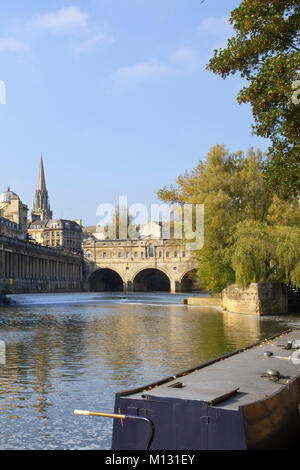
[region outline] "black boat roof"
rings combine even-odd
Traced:
[[[278,392],[280,388],[295,380],[300,374],[300,334],[300,329],[294,329],[250,346],[210,361],[197,367],[147,386],[118,394],[130,398],[145,400],[165,400],[172,398],[205,402],[219,408],[235,410],[240,406],[263,399]],[[289,341],[292,347],[287,349]],[[275,376],[278,371],[280,376]]]

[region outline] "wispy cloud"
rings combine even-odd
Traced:
[[[32,30],[47,31],[55,33],[63,33],[71,29],[78,28],[84,28],[87,26],[88,14],[82,11],[78,7],[74,6],[68,6],[70,7],[65,7],[54,13],[48,13],[36,16],[30,19],[27,24],[28,28]]]
[[[175,64],[188,65],[195,65],[198,61],[198,53],[194,48],[190,47],[183,47],[173,51],[170,55],[169,59],[171,63]]]
[[[47,35],[58,37],[62,36],[67,38],[66,43],[73,52],[77,54],[81,54],[95,51],[98,47],[105,46],[112,44],[115,40],[114,36],[109,32],[102,31],[97,24],[93,23],[87,11],[83,11],[82,9],[76,6],[67,6],[55,11],[38,14],[26,19],[14,19],[14,32],[19,34],[23,32],[32,42],[36,40],[38,35],[43,34],[47,39]]]
[[[109,34],[102,33],[98,33],[92,35],[75,46],[73,46],[74,50],[79,53],[85,53],[93,51],[99,46],[103,46],[113,44],[115,40],[114,36]]]
[[[115,76],[119,81],[135,82],[148,79],[155,79],[168,77],[184,71],[186,70],[187,66],[196,65],[198,61],[198,52],[194,49],[190,47],[183,47],[172,51],[167,59],[163,62],[155,59],[149,61],[133,64],[135,65],[121,67],[116,71]]]
[[[166,64],[161,63],[154,60],[152,61],[143,63],[139,63],[132,66],[122,67],[119,68],[116,73],[117,78],[123,81],[138,81],[143,79],[154,78],[159,78],[168,76],[171,72],[171,68]]]
[[[29,50],[29,45],[12,37],[8,37],[10,38],[0,38],[0,51],[16,52]]]
[[[199,32],[208,34],[213,35],[229,35],[232,33],[233,29],[227,17],[218,17],[212,16],[206,18],[199,24],[198,29]]]

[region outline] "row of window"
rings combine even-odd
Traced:
[[[80,242],[79,244],[72,240],[63,240],[65,241],[61,244],[65,246],[81,247],[81,246]],[[47,240],[46,245],[49,246],[59,246],[61,245],[60,240]]]
[[[35,238],[40,238],[38,237],[44,238],[46,235],[48,239],[49,237],[50,239],[50,232],[45,233],[47,234],[41,233],[40,235],[39,233],[33,234]],[[52,232],[51,235],[53,239],[56,235],[56,237],[60,237],[61,236],[61,232],[56,232],[58,233]],[[74,238],[80,238],[79,235],[81,235],[76,233],[71,235],[72,237],[74,234]],[[70,236],[70,233],[64,232],[63,231],[64,236],[68,235]]]
[[[141,259],[142,258],[150,258],[155,257],[153,252],[149,251],[145,253],[146,252],[140,252],[135,251],[133,255],[134,255],[134,258],[138,258],[140,254]],[[129,253],[131,252],[126,252],[125,254],[122,252],[118,252],[118,258],[123,258],[125,255],[125,258],[129,259],[131,254]],[[101,257],[105,258],[109,257],[109,253],[105,252],[103,252]],[[166,258],[171,257],[172,253],[168,252],[165,252],[165,256]],[[89,258],[93,256],[91,252],[87,252],[85,256]],[[164,252],[160,251],[158,253],[158,257],[161,258],[163,257],[163,253]],[[177,251],[173,252],[173,257],[177,257],[179,256]],[[186,256],[184,250],[181,254],[182,258]],[[111,254],[110,252],[110,258],[114,257],[112,252]]]
[[[54,242],[56,241],[52,240],[51,245],[50,245],[50,241],[48,239],[47,244],[47,246],[50,246],[54,247],[55,246],[60,246],[60,242],[58,241]]]

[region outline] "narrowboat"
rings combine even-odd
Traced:
[[[190,369],[146,386],[116,394],[114,414],[110,414],[74,411],[78,414],[93,414],[114,418],[112,441],[112,450],[253,450],[292,449],[299,445],[300,439],[300,329],[293,329],[233,352],[214,359]]]

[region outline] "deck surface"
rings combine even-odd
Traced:
[[[240,406],[262,399],[273,394],[296,377],[300,377],[300,360],[297,365],[289,358],[295,353],[295,349],[282,349],[290,341],[300,340],[300,329],[276,337],[274,339],[265,341],[253,347],[183,376],[178,375],[175,379],[164,384],[155,386],[150,390],[148,389],[127,395],[127,397],[145,399],[152,397],[165,397],[210,402],[225,394],[238,388],[238,392],[213,406],[224,409],[236,409]],[[274,369],[280,372],[280,378],[278,382],[273,382],[269,378],[261,376],[269,369]],[[264,353],[268,351],[272,352],[273,356],[265,358]],[[298,356],[300,359],[300,349],[297,349]]]

